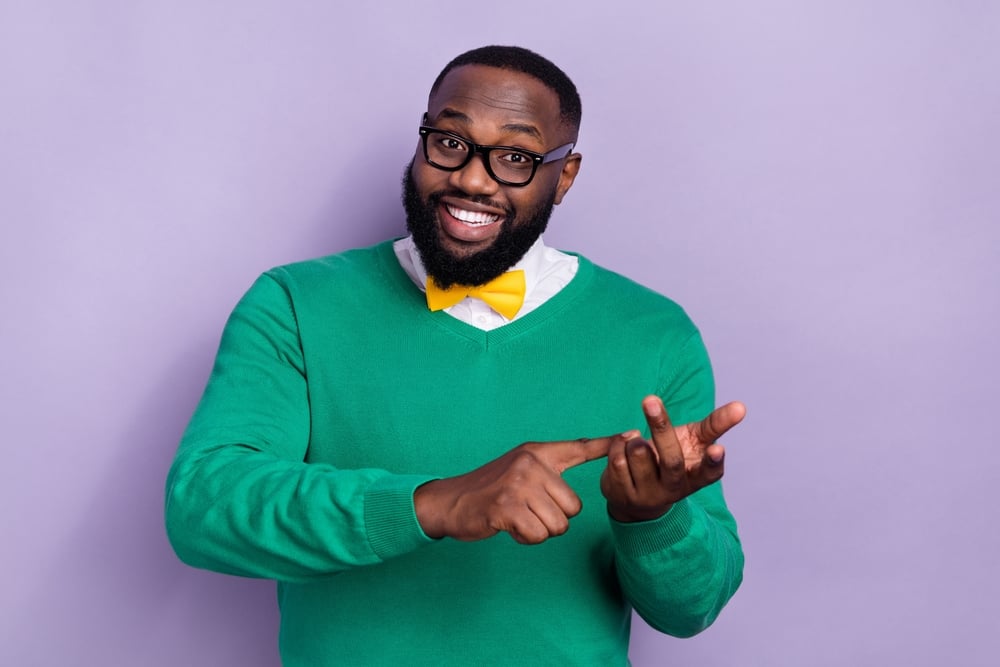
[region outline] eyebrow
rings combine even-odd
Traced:
[[[540,141],[544,141],[541,132],[533,125],[522,123],[509,123],[501,126],[501,130],[530,136]],[[472,119],[464,113],[451,108],[446,107],[439,112],[438,117],[441,118],[454,120],[466,125],[472,124]]]

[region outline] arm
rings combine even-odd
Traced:
[[[641,439],[637,431],[630,441],[611,447],[601,489],[607,498],[615,545],[615,567],[624,593],[638,613],[654,628],[675,636],[692,636],[709,626],[734,593],[742,579],[743,556],[734,521],[725,504],[719,482],[724,468],[724,449],[714,441],[743,418],[746,408],[734,402],[715,410],[705,419],[674,427],[660,397],[650,395],[642,403],[650,431],[650,441]],[[672,373],[666,395],[672,412],[686,419],[709,412],[715,397],[708,358],[697,334],[676,356],[685,371]]]
[[[237,306],[227,323],[209,384],[180,445],[167,480],[165,515],[168,536],[179,557],[189,564],[226,573],[291,581],[304,581],[377,562],[420,548],[431,541],[421,530],[413,510],[413,491],[432,476],[395,475],[383,470],[341,470],[329,465],[305,463],[310,433],[309,399],[305,368],[293,306],[283,287],[267,275],[260,278]]]
[[[625,596],[644,620],[659,631],[678,637],[689,637],[707,628],[715,619],[741,583],[744,558],[733,518],[726,509],[719,485],[715,484],[678,502],[663,516],[651,521],[626,523],[610,519],[615,540],[616,571]]]

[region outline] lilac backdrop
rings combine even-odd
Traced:
[[[583,168],[574,190],[557,212],[548,238],[675,297],[701,325],[716,364],[720,400],[742,399],[751,407],[747,423],[729,439],[728,498],[741,524],[748,559],[745,585],[714,627],[692,641],[665,638],[637,625],[631,655],[636,666],[993,665],[998,646],[1000,514],[992,483],[1000,472],[995,432],[1000,324],[1000,5],[986,0],[709,3],[506,2],[502,6],[461,3],[389,3],[363,9],[322,2],[152,2],[9,0],[0,9],[0,306],[0,413],[6,447],[0,474],[1,559],[7,579],[0,609],[0,663],[22,665],[275,665],[277,617],[272,584],[194,571],[176,562],[162,532],[162,485],[175,445],[201,391],[227,311],[259,272],[273,265],[380,240],[402,232],[397,180],[413,149],[427,88],[441,66],[460,50],[489,42],[520,43],[550,56],[574,77],[584,97]]]

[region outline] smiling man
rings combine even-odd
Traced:
[[[582,110],[576,88],[561,70],[539,55],[517,47],[487,47],[464,53],[446,66],[432,86],[413,159],[404,174],[403,197],[410,237],[265,272],[238,304],[226,327],[209,384],[179,448],[167,485],[166,522],[171,541],[182,560],[201,568],[277,580],[281,612],[280,649],[284,665],[626,665],[632,609],[657,629],[680,637],[695,634],[709,625],[741,583],[743,559],[735,524],[721,493],[724,451],[716,440],[744,417],[744,407],[736,402],[715,409],[710,365],[697,329],[675,303],[577,255],[550,249],[541,239],[553,208],[568,194],[582,163],[575,149]]]

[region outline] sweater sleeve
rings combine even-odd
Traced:
[[[180,444],[167,479],[165,517],[168,536],[179,558],[190,565],[231,574],[298,582],[329,576],[353,567],[376,563],[433,542],[420,529],[413,507],[413,490],[432,477],[393,474],[381,469],[342,470],[327,464],[305,462],[310,438],[310,410],[305,365],[292,303],[284,288],[266,273],[248,291],[227,322],[208,386]]]
[[[647,522],[621,523],[610,519],[615,545],[616,571],[625,596],[643,619],[657,630],[677,637],[689,637],[702,631],[712,623],[741,583],[744,559],[734,520],[727,507],[718,481],[677,503],[663,517]],[[674,423],[681,424],[704,418],[714,408],[714,386],[709,360],[700,337],[696,332],[677,354],[663,390],[659,392]]]

